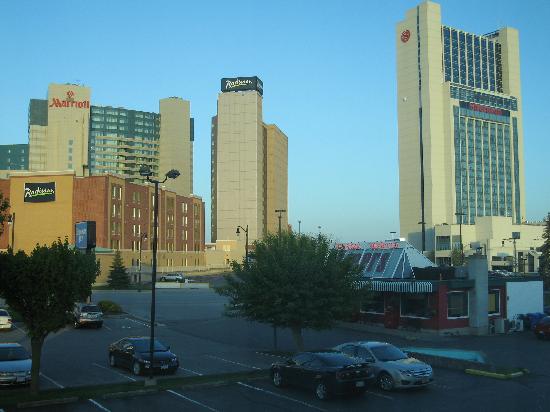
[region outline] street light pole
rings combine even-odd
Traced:
[[[248,225],[246,225],[246,229],[239,225],[240,226],[237,226],[236,234],[238,235],[240,234],[240,230],[238,229],[242,229],[245,233],[245,264],[248,264]]]
[[[461,254],[462,264],[464,264],[464,250],[463,246],[462,229],[462,224],[463,216],[467,215],[466,214],[462,212],[457,212],[456,211],[455,216],[459,217],[459,230],[460,244]]]
[[[142,280],[142,244],[144,240],[147,240],[147,233],[144,233],[140,235],[139,254],[139,277],[138,288],[138,292],[141,292]]]
[[[154,350],[154,341],[155,311],[155,299],[157,260],[158,228],[158,185],[165,182],[168,178],[175,179],[180,175],[179,171],[173,169],[166,173],[164,180],[162,181],[151,179],[153,173],[148,165],[143,165],[139,172],[141,176],[146,177],[146,180],[154,184],[154,200],[153,239],[152,251],[153,255],[152,270],[152,284],[151,307],[151,314],[150,327],[151,331],[150,336],[149,359],[150,363],[149,378],[153,380],[154,368],[153,358]]]
[[[286,210],[280,209],[275,210],[276,213],[279,213],[278,220],[278,234],[280,240],[281,234],[281,225],[282,213],[286,213]]]
[[[12,252],[15,252],[14,243],[15,223],[15,212],[14,212],[10,215],[8,215],[8,224],[11,225],[11,246]]]
[[[298,220],[299,225],[299,229],[298,233],[300,236],[301,232],[301,220]]]
[[[422,253],[423,255],[426,248],[425,239],[425,226],[426,224],[424,220],[421,221],[417,223],[421,225],[422,225]]]

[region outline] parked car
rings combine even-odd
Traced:
[[[109,363],[111,367],[121,366],[127,368],[137,376],[151,369],[150,356],[150,338],[146,337],[127,337],[110,344],[108,349],[109,355]],[[177,356],[170,351],[170,347],[155,339],[154,343],[153,366],[155,373],[175,373],[180,365]]]
[[[160,277],[160,281],[163,282],[176,282],[183,283],[185,280],[185,278],[183,274],[179,273],[177,274],[167,274]]]
[[[288,385],[300,387],[314,391],[318,399],[325,400],[332,395],[350,393],[361,394],[365,392],[369,381],[373,380],[374,376],[372,371],[367,364],[336,351],[322,351],[318,352],[302,352],[285,361],[272,364],[270,371],[272,383],[277,387]]]
[[[4,386],[13,385],[28,385],[31,381],[31,371],[32,361],[28,352],[18,343],[0,343],[0,385]]]
[[[380,388],[387,391],[397,388],[423,387],[433,382],[434,378],[433,371],[430,365],[409,356],[393,345],[381,342],[359,342],[350,342],[339,345],[333,348],[350,356],[356,357],[367,363],[373,368],[377,383]]]
[[[1,309],[0,310],[0,330],[11,330],[12,328],[12,319],[10,315],[7,310]]]
[[[78,328],[82,326],[94,326],[97,328],[101,328],[103,323],[103,314],[100,308],[94,304],[90,304],[80,303],[75,306],[74,315],[74,327]]]
[[[538,322],[534,328],[534,332],[538,339],[550,338],[550,316],[546,316]]]

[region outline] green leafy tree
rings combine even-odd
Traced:
[[[129,288],[130,284],[130,278],[124,265],[122,259],[121,254],[119,250],[116,250],[113,262],[110,268],[110,273],[108,277],[108,284],[110,288],[117,289],[125,289]]]
[[[47,335],[66,326],[73,310],[75,302],[85,300],[91,293],[91,286],[100,271],[99,264],[93,254],[84,254],[74,249],[70,249],[67,241],[58,240],[50,246],[38,246],[28,255],[22,251],[15,253],[0,253],[0,296],[5,299],[9,307],[20,314],[31,342],[32,360],[32,371],[31,392],[35,394],[39,391],[39,376],[42,347]]]
[[[549,212],[545,220],[545,227],[542,235],[544,242],[540,250],[541,254],[539,261],[539,272],[543,279],[545,289],[548,290],[550,289],[550,214]]]
[[[8,200],[4,198],[2,192],[0,192],[0,236],[3,232],[4,228],[4,223],[7,221],[8,213],[5,212],[9,209],[9,204]]]
[[[452,266],[462,266],[464,263],[464,258],[462,252],[460,248],[453,248],[451,252],[451,262]]]
[[[361,298],[365,295],[364,290],[358,287],[360,275],[359,267],[348,258],[344,258],[344,251],[333,248],[329,239],[321,235],[314,237],[296,234],[292,232],[283,232],[281,236],[269,235],[262,241],[255,242],[255,262],[232,263],[233,273],[225,277],[228,284],[217,289],[218,293],[229,298],[226,308],[226,316],[241,317],[279,327],[290,328],[297,348],[303,350],[302,330],[311,328],[317,330],[328,329],[338,320],[349,318],[359,306]]]

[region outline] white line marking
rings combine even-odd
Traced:
[[[370,395],[381,397],[388,400],[394,400],[394,398],[389,396],[380,394],[375,392],[367,391],[365,392],[368,393]]]
[[[112,329],[106,325],[103,325],[104,328],[110,331],[112,331]]]
[[[287,396],[283,395],[267,390],[257,387],[246,384],[242,382],[237,382],[237,384],[247,388],[271,395],[277,397],[287,400],[295,402],[302,405],[310,408],[313,409],[324,412],[328,412],[326,411],[328,410],[320,408],[316,406],[296,399],[291,398]]]
[[[89,399],[87,400],[96,406],[100,409],[106,412],[111,412],[110,410],[106,408],[102,405],[92,399]]]
[[[41,376],[55,385],[59,388],[64,388],[64,386],[55,381],[51,378],[50,378],[42,373],[41,371],[39,375]]]
[[[116,374],[132,381],[137,381],[134,378],[121,373],[116,371],[112,369],[96,363],[92,363],[92,365],[103,369],[107,370]]]
[[[192,403],[200,406],[211,411],[215,412],[219,412],[218,410],[210,407],[197,401],[187,397],[179,393],[172,390],[167,390],[167,392],[184,399]]]
[[[203,374],[192,370],[190,369],[185,368],[181,367],[178,368],[184,371],[192,373],[199,376],[203,376]]]
[[[209,358],[218,360],[233,364],[237,365],[242,366],[253,369],[260,370],[261,368],[255,366],[249,365],[234,361],[229,360],[219,357],[211,355],[204,355]]]

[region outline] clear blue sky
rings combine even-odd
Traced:
[[[300,219],[303,232],[317,232],[317,227],[341,241],[380,240],[399,230],[396,94],[394,27],[417,2],[402,0],[384,1],[186,1],[0,1],[0,53],[0,144],[27,143],[27,113],[29,98],[45,98],[49,82],[80,82],[92,87],[92,104],[119,106],[139,110],[158,111],[158,99],[176,95],[190,100],[195,123],[195,193],[203,197],[207,210],[207,234],[210,230],[210,119],[215,113],[221,77],[258,75],[264,82],[264,121],[277,124],[289,137],[289,222],[297,228]],[[523,94],[527,219],[540,221],[550,210],[550,142],[547,104],[548,88],[550,1],[493,0],[441,1],[443,23],[481,35],[507,25],[519,29]]]

